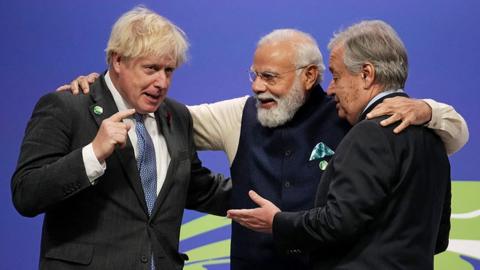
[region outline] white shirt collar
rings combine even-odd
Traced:
[[[405,91],[402,89],[398,89],[394,90],[389,90],[383,91],[379,93],[369,101],[369,102],[365,107],[362,112],[362,113],[366,111],[373,103],[385,96],[394,93],[402,93]]]

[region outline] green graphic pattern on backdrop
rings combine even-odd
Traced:
[[[451,222],[452,226],[450,234],[450,245],[448,250],[435,257],[435,270],[476,270],[469,262],[460,257],[460,255],[480,260],[480,181],[454,181],[452,184],[452,215]],[[217,242],[206,243],[200,247],[186,251],[190,259],[184,269],[187,270],[205,270],[207,265],[224,264],[229,262],[228,257],[230,253],[230,239],[227,238]],[[230,221],[225,218],[206,215],[189,222],[183,225],[180,238],[181,241],[225,226],[230,226]],[[471,245],[469,247],[462,244]]]

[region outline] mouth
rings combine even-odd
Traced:
[[[336,109],[338,110],[340,107],[340,103],[338,99],[336,98],[333,100],[335,101]]]
[[[271,98],[269,98],[257,97],[257,100],[260,107],[264,109],[269,109],[276,105],[277,103],[275,99]]]
[[[153,102],[157,102],[162,96],[160,92],[156,93],[152,92],[144,92],[144,94],[147,98],[149,100]]]

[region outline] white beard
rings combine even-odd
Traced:
[[[257,117],[262,126],[271,128],[276,127],[282,125],[291,120],[299,108],[304,104],[305,100],[305,91],[302,87],[300,81],[296,77],[294,84],[285,96],[281,97],[277,97],[270,93],[266,92],[256,95],[255,97],[257,100],[256,104],[257,108]],[[273,107],[275,108],[267,109],[261,108],[261,103],[258,99],[260,98],[267,98],[275,100],[277,106]]]

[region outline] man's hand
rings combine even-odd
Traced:
[[[250,190],[249,193],[250,198],[258,205],[261,207],[253,209],[244,209],[228,210],[227,217],[232,219],[237,222],[243,226],[255,231],[266,233],[272,233],[272,227],[273,221],[275,214],[281,211],[279,208],[269,201],[263,198],[254,191]]]
[[[126,145],[129,130],[131,126],[127,124],[122,122],[123,119],[129,117],[135,113],[135,109],[131,109],[127,110],[118,112],[110,117],[106,119],[102,122],[97,134],[92,143],[93,150],[99,162],[103,163],[102,162],[111,155],[114,150],[116,145],[123,147]]]
[[[97,73],[91,73],[86,76],[80,76],[73,80],[70,84],[66,84],[57,88],[56,91],[70,91],[75,95],[79,94],[80,89],[84,94],[89,94],[89,84],[94,82],[99,76],[99,74]]]
[[[394,133],[399,133],[410,125],[423,125],[431,120],[432,110],[428,104],[422,100],[418,100],[404,97],[395,97],[393,98],[387,98],[380,104],[374,108],[371,112],[367,114],[367,118],[369,119],[385,115],[390,115],[390,117],[380,122],[381,126],[387,126],[397,122],[398,120],[402,122],[394,129]]]

